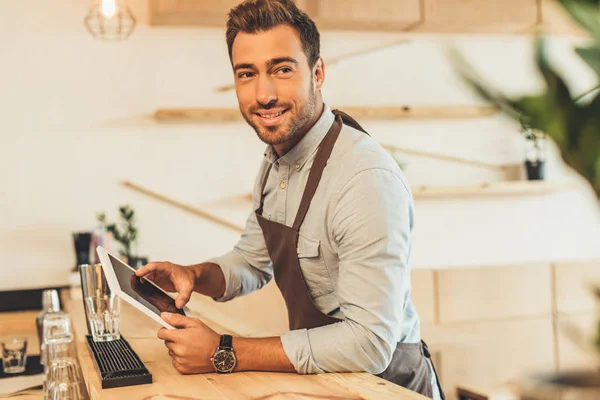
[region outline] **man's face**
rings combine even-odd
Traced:
[[[291,139],[312,119],[315,112],[316,92],[321,86],[322,61],[319,59],[314,69],[309,66],[300,38],[295,29],[288,25],[280,25],[267,31],[250,34],[241,32],[237,35],[232,48],[232,61],[234,69],[235,86],[240,110],[244,118],[254,129],[261,140],[268,144],[275,145],[283,143]],[[317,69],[319,78],[316,82],[312,73]]]

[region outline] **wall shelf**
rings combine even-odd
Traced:
[[[379,120],[426,119],[447,119],[480,118],[492,116],[498,113],[498,109],[491,106],[464,106],[460,105],[434,106],[417,106],[401,105],[399,106],[333,106],[332,110],[338,108],[347,113],[358,120],[374,119]],[[158,122],[185,122],[189,123],[198,122],[232,122],[243,121],[239,108],[163,108],[156,110],[153,116]]]
[[[525,196],[551,194],[577,189],[577,184],[566,182],[536,181],[507,181],[464,186],[411,186],[414,200],[438,199],[512,196]],[[122,181],[121,185],[146,196],[227,228],[240,233],[244,231],[243,227],[220,217],[207,209],[202,209],[174,199],[150,189],[128,181]],[[222,199],[218,202],[221,210],[228,207],[227,203],[231,203],[230,207],[238,208],[242,207],[250,209],[252,202],[252,195],[250,193],[235,197],[235,201],[230,198]]]
[[[454,186],[412,186],[413,197],[417,200],[424,199],[438,199],[455,198],[480,197],[523,196],[542,195],[568,191],[572,190],[576,190],[578,186],[574,183],[568,182],[538,181],[524,181],[508,181],[488,183],[484,183],[476,185]]]

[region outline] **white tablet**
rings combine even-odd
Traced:
[[[160,317],[161,312],[167,312],[176,313],[186,316],[189,312],[189,308],[177,309],[174,298],[148,279],[135,276],[135,269],[124,263],[116,257],[109,253],[105,248],[98,246],[96,250],[99,256],[108,285],[113,292],[123,300],[130,304],[166,328],[171,329],[175,329]]]

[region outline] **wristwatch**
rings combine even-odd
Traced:
[[[232,336],[228,335],[222,335],[221,338],[220,343],[213,356],[211,359],[211,361],[217,373],[228,373],[232,372],[236,365],[237,361],[232,345]]]

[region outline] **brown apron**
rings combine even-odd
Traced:
[[[345,113],[334,110],[336,119],[318,149],[295,220],[292,227],[268,220],[262,216],[265,195],[264,191],[272,165],[267,170],[262,184],[260,205],[256,212],[257,219],[262,229],[268,251],[273,264],[275,281],[281,292],[287,306],[290,330],[309,329],[336,323],[342,320],[323,313],[316,306],[304,280],[298,257],[298,240],[300,227],[305,217],[327,162],[344,123],[361,131],[367,133],[357,122]],[[429,397],[432,398],[431,375],[426,360],[430,355],[425,342],[419,343],[398,343],[389,366],[379,377]],[[441,387],[437,381],[442,398],[445,398]]]

